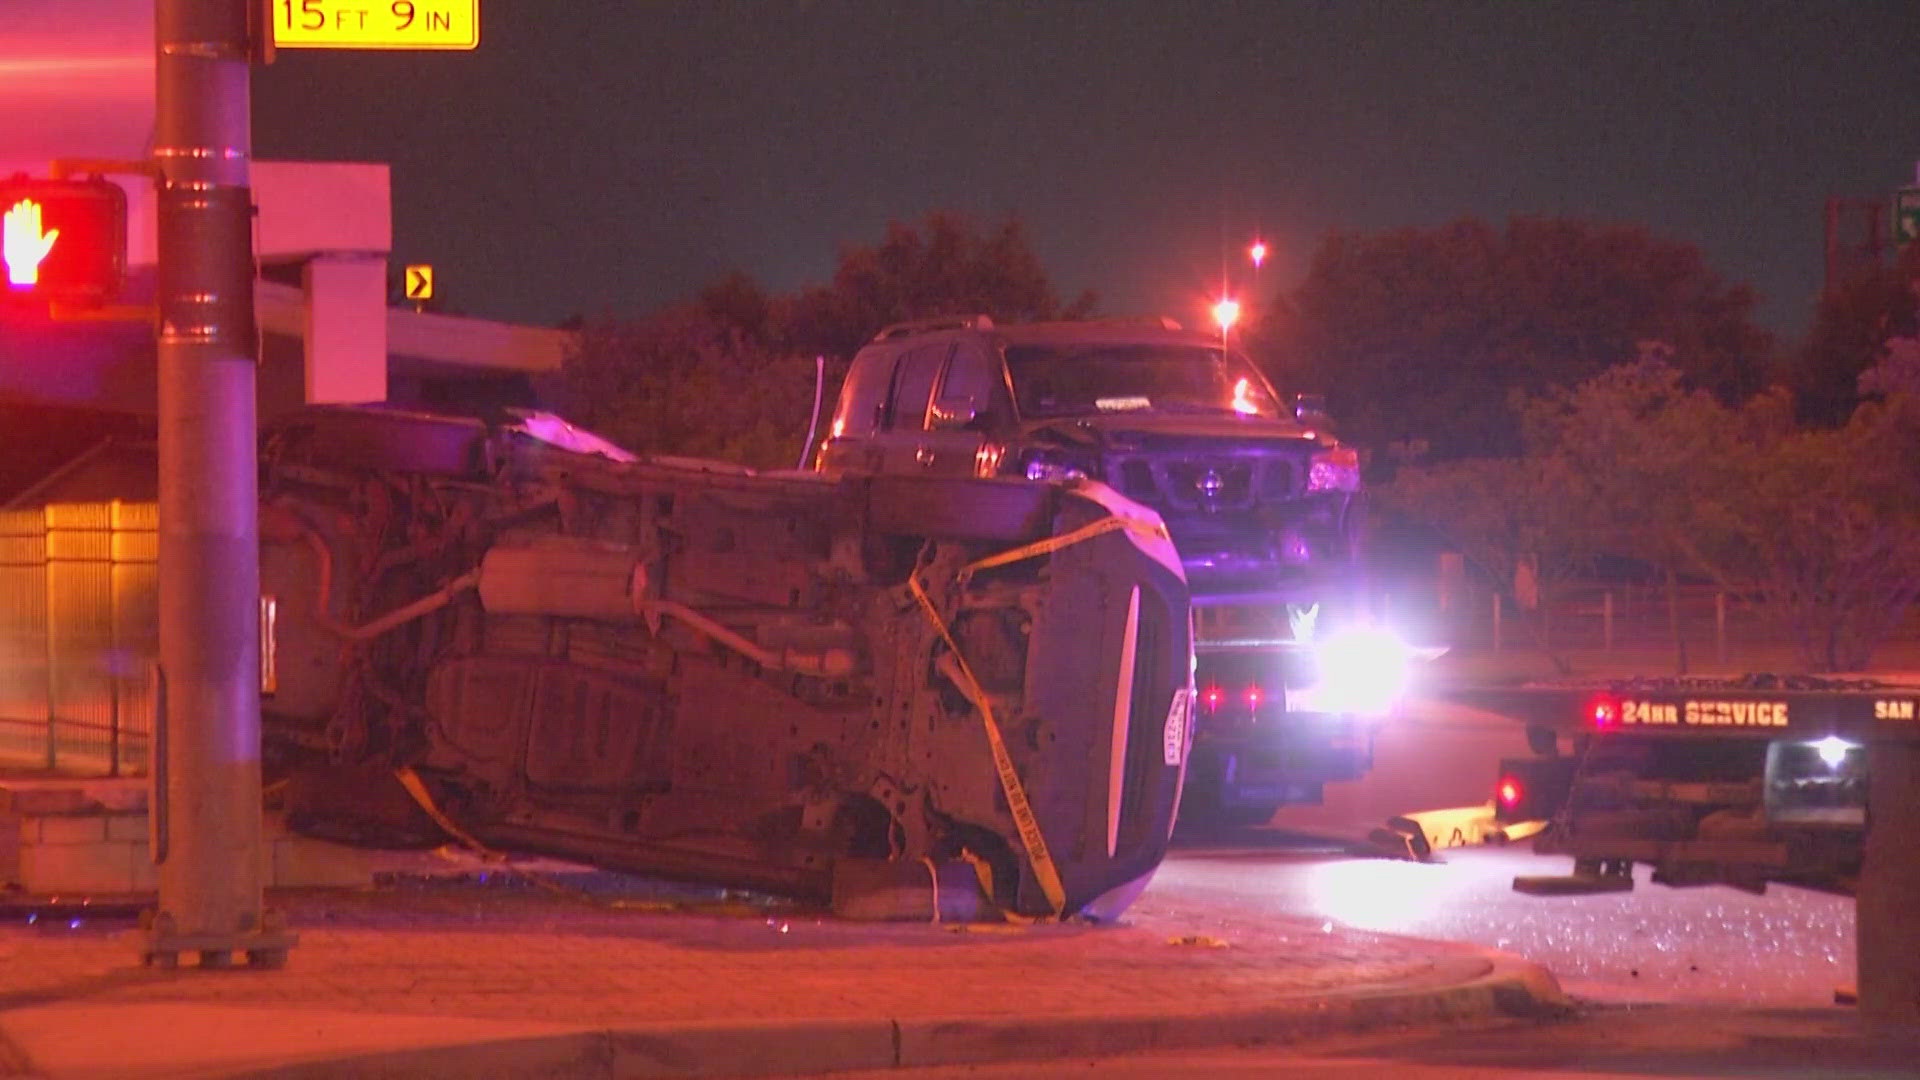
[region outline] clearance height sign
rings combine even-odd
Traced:
[[[287,48],[434,50],[469,50],[477,48],[479,37],[478,0],[269,0],[274,47]]]

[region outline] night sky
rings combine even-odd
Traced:
[[[1218,287],[1227,248],[1244,279],[1243,245],[1259,230],[1276,246],[1259,290],[1292,283],[1324,233],[1432,225],[1461,216],[1560,215],[1645,224],[1658,234],[1700,244],[1717,271],[1761,291],[1761,321],[1790,340],[1804,328],[1821,275],[1821,209],[1827,195],[1884,196],[1913,181],[1920,145],[1920,8],[1909,2],[1627,3],[986,2],[894,0],[481,0],[482,42],[474,53],[287,52],[254,76],[255,152],[261,158],[390,161],[394,172],[395,261],[433,262],[450,310],[540,324],[579,314],[640,315],[737,268],[779,291],[828,280],[840,244],[877,241],[886,223],[945,207],[990,222],[1017,214],[1063,295],[1095,289],[1107,313],[1165,313],[1198,321],[1201,294]]]

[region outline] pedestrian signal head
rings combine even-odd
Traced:
[[[7,298],[39,303],[52,302],[75,306],[98,306],[117,296],[124,276],[127,207],[125,192],[113,182],[98,178],[71,180],[17,176],[0,182],[0,263],[4,264],[4,292]]]

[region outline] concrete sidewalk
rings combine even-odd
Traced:
[[[273,894],[301,937],[284,970],[168,971],[139,967],[129,925],[19,910],[0,929],[0,1074],[70,1078],[193,1077],[435,1077],[776,1075],[1286,1041],[1365,1028],[1563,1010],[1567,1003],[1549,972],[1511,957],[1447,943],[1374,935],[1299,919],[1230,927],[1181,927],[1149,914],[1117,926],[961,926],[843,923],[793,909],[735,904],[726,911],[472,886]]]

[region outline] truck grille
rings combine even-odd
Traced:
[[[1121,491],[1128,497],[1144,503],[1158,502],[1159,489],[1152,467],[1147,461],[1135,459],[1122,462],[1119,478]]]
[[[1190,512],[1207,512],[1248,509],[1261,502],[1291,499],[1300,496],[1300,472],[1292,460],[1277,456],[1239,456],[1160,459],[1132,458],[1122,460],[1115,471],[1118,487],[1129,497],[1160,509]]]

